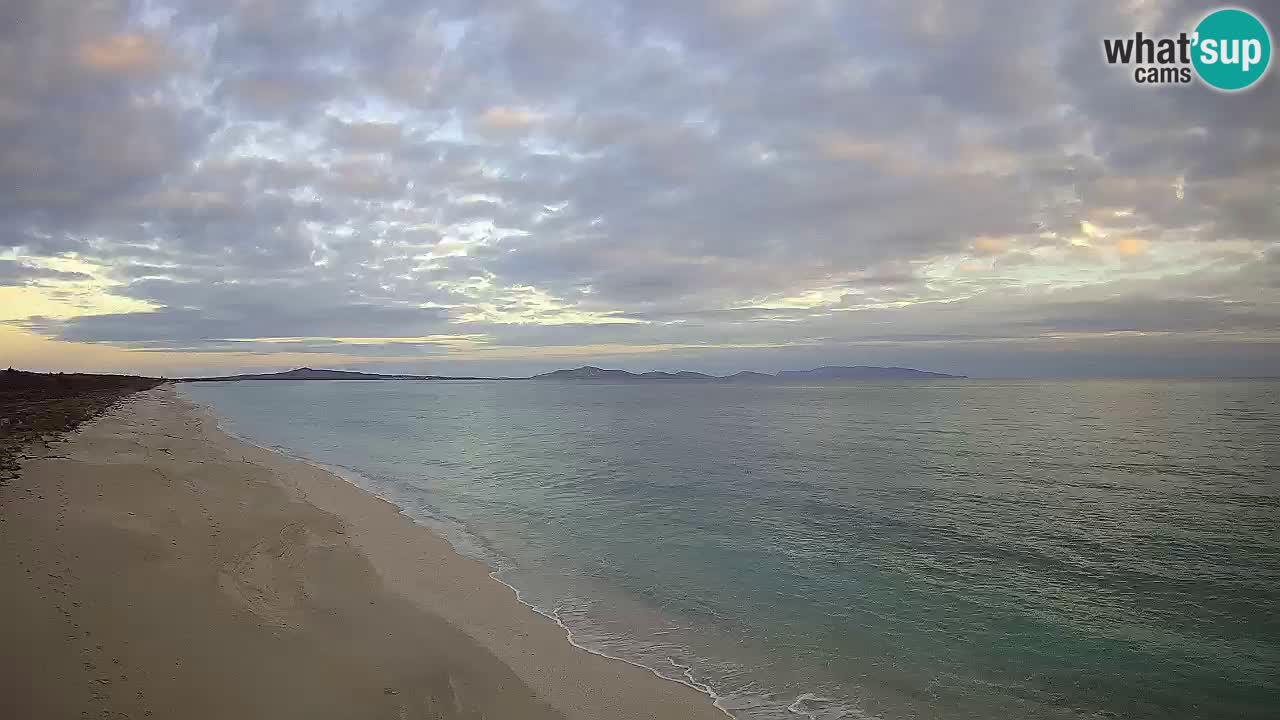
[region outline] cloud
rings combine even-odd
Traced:
[[[1095,371],[1108,355],[1137,367],[1163,352],[1204,369],[1213,351],[1256,370],[1258,348],[1276,339],[1280,165],[1280,86],[1273,76],[1253,91],[1228,97],[1197,87],[1142,88],[1101,60],[1100,38],[1135,31],[1176,32],[1199,12],[1195,2],[1083,5],[996,2],[786,3],[769,0],[446,1],[364,0],[339,6],[327,2],[158,0],[147,4],[55,0],[0,9],[0,187],[0,278],[36,292],[61,260],[93,266],[95,292],[131,303],[129,312],[52,318],[44,294],[22,326],[47,338],[154,350],[365,353],[370,362],[406,357],[389,338],[468,337],[466,344],[424,343],[405,362],[507,363],[508,372],[536,366],[546,349],[632,360],[658,355],[728,369],[737,361],[760,369],[884,359],[948,370],[933,357],[1038,375],[1049,357],[1072,358]],[[1273,7],[1250,5],[1276,26]],[[389,339],[352,346],[341,337]]]
[[[399,123],[374,121],[366,122],[344,122],[338,121],[333,123],[333,135],[335,143],[358,150],[387,151],[398,149],[403,139],[403,128]]]
[[[488,130],[501,131],[524,130],[542,120],[544,116],[528,109],[507,107],[490,107],[479,116],[479,123]]]
[[[84,42],[78,47],[77,58],[82,66],[89,70],[102,73],[126,75],[157,70],[163,64],[166,53],[163,47],[154,40],[142,34],[118,34]]]
[[[73,271],[67,271],[35,266],[14,260],[0,259],[0,286],[9,286],[20,285],[43,280],[73,281],[78,280],[87,280],[90,276],[84,273]]]

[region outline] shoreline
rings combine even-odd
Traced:
[[[522,590],[499,577],[503,569],[486,562],[483,558],[471,556],[457,546],[451,538],[412,518],[392,501],[361,485],[357,478],[364,479],[357,470],[328,465],[305,457],[282,447],[270,447],[257,442],[228,428],[223,420],[212,408],[189,397],[177,386],[176,395],[189,406],[192,412],[203,416],[212,423],[216,431],[232,440],[330,475],[375,499],[394,507],[398,513],[412,524],[449,545],[460,560],[476,562],[488,569],[488,576],[494,583],[510,592],[518,603],[539,617],[553,623],[563,631],[565,643],[583,652],[608,660],[623,663],[649,673],[662,680],[688,688],[700,694],[724,717],[734,720],[732,713],[720,705],[722,698],[711,686],[699,682],[690,676],[691,668],[672,663],[685,677],[671,677],[648,665],[582,645],[574,638],[572,630],[557,616],[543,611],[533,604],[524,600]],[[795,714],[806,715],[795,706],[806,698],[808,694],[799,696],[787,709]]]
[[[218,427],[216,417],[169,386],[139,393],[24,463],[19,478],[1,489],[0,574],[12,590],[0,602],[2,715],[76,718],[90,712],[136,717],[256,717],[621,718],[726,718],[707,691],[628,661],[578,646],[562,623],[533,609],[486,564],[460,554],[447,540],[415,522],[392,504],[321,467],[229,435]]]

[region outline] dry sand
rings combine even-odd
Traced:
[[[166,386],[139,395],[24,463],[20,476],[0,488],[0,718],[285,718],[690,719],[724,717],[702,694],[625,663],[596,656],[569,645],[562,629],[519,603],[509,590],[488,577],[488,567],[456,554],[447,542],[407,519],[395,507],[320,469],[235,440]]]

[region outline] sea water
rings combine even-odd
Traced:
[[[245,382],[183,385],[182,391],[220,416],[228,431],[333,468],[493,566],[496,579],[518,589],[522,600],[564,625],[573,642],[697,687],[736,718],[1280,718],[1280,382],[992,382],[972,380],[803,386],[679,383],[607,384],[530,381]]]

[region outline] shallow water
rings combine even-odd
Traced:
[[[236,434],[336,468],[498,568],[497,578],[521,590],[522,599],[563,622],[579,645],[640,663],[705,689],[738,718],[853,717],[910,718],[1271,718],[1280,704],[1280,382],[940,382],[802,387],[667,383],[616,385],[539,382],[393,382],[247,382],[185,385],[183,392],[212,408]]]

